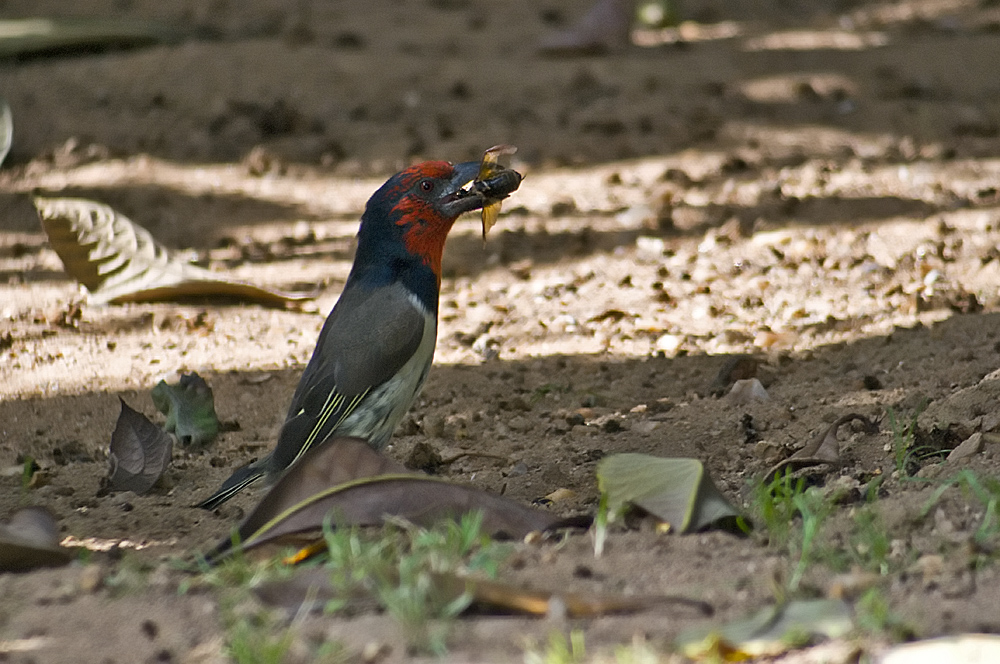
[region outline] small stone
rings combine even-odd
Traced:
[[[759,362],[754,358],[748,355],[736,355],[729,358],[720,369],[709,388],[711,394],[717,396],[723,395],[728,387],[737,381],[756,377],[759,366]]]
[[[103,570],[101,566],[96,564],[88,564],[81,569],[78,582],[80,590],[85,593],[91,593],[95,592],[101,588],[103,584]]]
[[[938,508],[934,513],[935,533],[941,535],[946,536],[951,536],[955,534],[956,528],[954,524],[942,508]]]
[[[883,578],[876,574],[859,570],[855,570],[834,577],[827,590],[827,597],[834,599],[843,599],[848,600],[856,598],[869,589],[878,585]]]
[[[920,573],[925,584],[936,580],[944,571],[945,564],[943,556],[935,554],[928,554],[920,557],[911,567],[911,571]]]
[[[664,353],[669,356],[675,355],[679,349],[684,339],[676,335],[668,334],[664,334],[656,340],[656,349]]]
[[[756,443],[754,447],[754,455],[758,458],[770,464],[778,461],[784,456],[784,452],[780,445],[771,441],[762,441]]]
[[[507,477],[516,477],[525,475],[528,473],[528,469],[527,465],[523,462],[519,462],[512,467],[507,473]]]
[[[731,405],[744,405],[752,402],[769,400],[769,396],[762,384],[757,378],[753,378],[736,381],[728,396],[728,399]]]
[[[620,421],[616,419],[610,419],[603,423],[603,427],[604,432],[609,433],[616,433],[622,430],[622,425]]]
[[[763,349],[768,349],[777,346],[789,347],[794,345],[797,339],[797,335],[789,331],[785,331],[777,333],[769,330],[758,332],[753,341],[753,345]]]
[[[660,422],[649,420],[645,421],[639,422],[633,426],[633,431],[642,434],[648,434],[659,428]]]
[[[637,252],[647,258],[657,258],[663,254],[666,248],[666,243],[662,238],[641,236],[636,239],[636,244]]]
[[[532,427],[532,422],[522,416],[519,415],[512,417],[507,421],[507,425],[510,430],[521,432],[529,431]]]
[[[446,416],[444,424],[444,437],[455,440],[463,439],[468,437],[468,418],[464,415],[457,414]]]
[[[443,463],[443,460],[438,450],[428,443],[422,441],[415,444],[403,462],[406,467],[412,470],[419,470],[431,474],[435,474]]]
[[[480,356],[485,361],[489,361],[495,359],[499,356],[499,341],[488,335],[484,334],[475,340],[472,345],[472,350]]]
[[[867,374],[862,377],[861,381],[864,388],[870,391],[875,391],[880,390],[884,387],[877,376],[871,374]]]
[[[983,437],[982,433],[976,432],[961,443],[948,454],[947,461],[952,462],[962,459],[974,456],[982,452],[984,445]]]
[[[361,653],[361,660],[367,664],[372,664],[381,660],[391,653],[391,647],[387,644],[372,641],[365,644]]]
[[[420,427],[416,420],[413,416],[408,414],[403,419],[397,427],[396,432],[396,436],[406,436],[415,435],[420,432]]]
[[[421,426],[424,434],[433,437],[443,437],[444,434],[445,422],[444,418],[438,415],[430,414],[424,417]]]
[[[545,539],[543,534],[539,531],[531,531],[525,535],[523,542],[528,545],[539,545],[543,543]]]
[[[1000,429],[1000,411],[989,413],[983,416],[981,423],[982,431],[987,432],[991,432],[997,429]]]

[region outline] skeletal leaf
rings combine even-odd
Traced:
[[[723,625],[710,625],[689,629],[678,636],[676,643],[682,655],[697,661],[743,661],[760,657],[774,657],[814,641],[817,637],[836,638],[846,635],[853,629],[851,607],[842,600],[830,599],[798,600],[759,610],[752,615]]]
[[[640,454],[629,453],[612,455],[601,460],[597,467],[598,486],[607,500],[608,512],[612,518],[621,512],[627,504],[635,505],[670,526],[671,530],[682,533],[697,531],[721,521],[734,519],[740,514],[717,489],[699,460],[688,458],[661,458]]]
[[[58,526],[51,514],[44,508],[36,506],[19,509],[5,522],[0,524],[0,572],[25,571],[41,567],[61,566],[69,562],[72,557],[71,553],[59,544]]]
[[[13,126],[12,115],[10,107],[6,100],[0,97],[0,164],[1,166],[12,146],[13,130]]]
[[[121,48],[142,46],[169,41],[175,41],[181,36],[178,30],[146,21],[110,18],[81,18],[29,18],[0,20],[0,58],[6,58],[45,54],[65,54],[109,47]]]
[[[172,438],[140,413],[134,410],[121,400],[121,412],[111,438],[109,460],[108,488],[113,491],[132,491],[140,495],[146,493],[154,486],[170,464],[172,453]]]
[[[174,257],[145,230],[108,206],[87,200],[35,198],[35,205],[51,246],[63,263],[65,271],[89,291],[89,303],[100,304],[187,299],[201,297],[231,298],[279,307],[293,305],[311,299],[310,295],[285,293],[227,278]]]
[[[161,380],[153,389],[151,393],[154,404],[158,410],[167,416],[165,431],[174,432],[181,444],[185,446],[203,446],[213,441],[220,431],[220,423],[215,411],[212,390],[197,373],[182,374],[177,384],[171,385]]]

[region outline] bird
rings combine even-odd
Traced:
[[[310,449],[335,435],[363,437],[376,450],[383,448],[423,386],[431,366],[436,343],[438,305],[443,251],[447,236],[458,216],[493,203],[511,191],[487,192],[467,185],[478,177],[480,162],[429,161],[406,168],[386,181],[368,200],[360,222],[353,265],[338,301],[326,319],[310,359],[297,386],[275,446],[269,454],[236,470],[215,493],[195,506],[211,510],[263,477],[272,483]]]

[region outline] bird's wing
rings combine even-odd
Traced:
[[[281,470],[292,463],[315,443],[325,440],[362,401],[371,390],[393,377],[418,349],[425,332],[425,315],[401,284],[372,290],[357,288],[346,290],[325,323],[313,355],[298,385],[271,460],[271,470]]]

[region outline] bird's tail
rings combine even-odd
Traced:
[[[262,478],[265,473],[260,463],[250,463],[236,470],[222,485],[217,491],[208,498],[193,506],[211,511],[234,496],[248,486]]]

